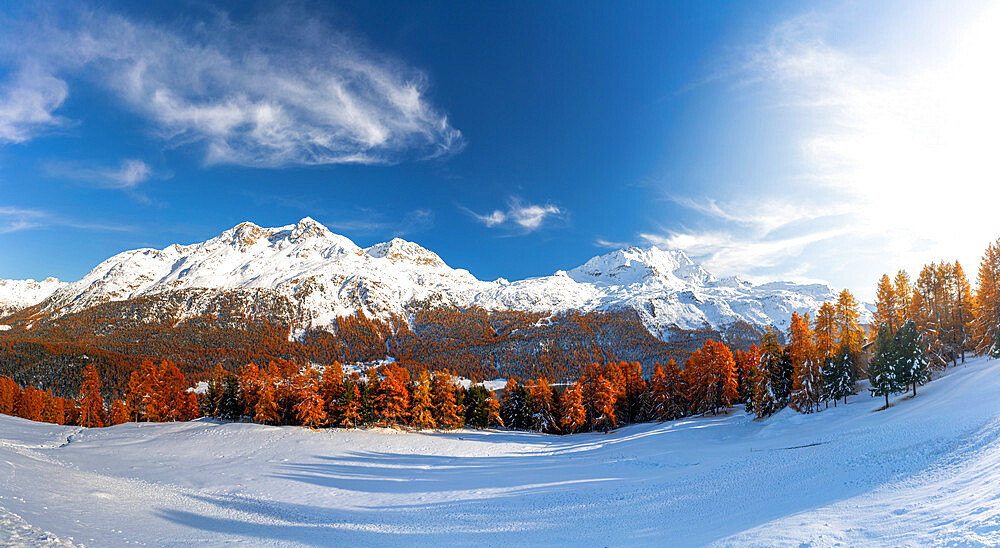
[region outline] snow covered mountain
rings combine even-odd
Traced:
[[[57,290],[68,284],[50,276],[41,282],[33,280],[8,280],[0,279],[0,317],[4,316],[15,311],[37,303],[48,297]]]
[[[204,313],[212,297],[221,294],[243,295],[248,302],[265,297],[287,300],[297,310],[299,327],[327,327],[335,318],[363,310],[367,315],[386,319],[391,313],[404,317],[412,306],[450,306],[547,312],[634,309],[650,332],[662,339],[671,328],[721,327],[741,320],[757,326],[775,325],[784,329],[792,312],[813,312],[822,302],[835,298],[835,292],[826,285],[802,285],[785,282],[757,285],[732,277],[719,280],[678,250],[628,248],[595,257],[579,267],[547,276],[512,282],[506,280],[480,281],[466,270],[449,267],[438,255],[416,244],[398,238],[364,249],[308,217],[293,225],[268,229],[245,222],[203,243],[123,252],[106,260],[81,279],[71,284],[46,280],[35,291],[13,291],[14,300],[0,292],[0,307],[6,302],[13,309],[40,303],[34,314],[56,316],[80,311],[100,303],[167,294],[184,294],[183,315]],[[30,284],[0,281],[0,291],[8,284]]]

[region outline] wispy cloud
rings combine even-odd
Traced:
[[[159,136],[171,145],[199,144],[204,147],[206,163],[272,167],[344,163],[390,163],[409,158],[428,158],[461,150],[462,134],[426,99],[427,79],[424,73],[358,46],[356,40],[332,30],[316,19],[287,10],[267,14],[254,23],[240,24],[220,15],[217,20],[171,28],[133,21],[106,11],[83,11],[55,20],[40,10],[34,17],[6,21],[0,52],[13,76],[3,83],[0,107],[0,141],[22,142],[63,121],[56,113],[67,97],[71,78],[90,79],[152,122]]]
[[[871,238],[886,260],[909,266],[940,258],[976,260],[986,243],[997,236],[994,206],[1000,199],[1000,167],[996,151],[1000,149],[1000,70],[995,58],[1000,46],[1000,10],[995,6],[968,18],[973,24],[957,29],[950,50],[908,58],[862,54],[829,44],[822,20],[798,17],[778,27],[766,42],[753,49],[748,69],[774,90],[781,105],[805,119],[807,128],[800,140],[804,169],[802,194],[821,192],[834,198],[821,206],[852,212],[841,225],[855,238]]]
[[[28,62],[21,67],[7,81],[0,84],[0,143],[18,143],[25,142],[44,131],[67,124],[67,120],[53,113],[64,103],[68,95],[68,87],[66,83],[35,64]]]
[[[547,220],[560,219],[565,218],[565,211],[559,207],[550,203],[543,205],[525,203],[520,198],[511,197],[505,210],[497,209],[485,214],[481,214],[464,207],[460,207],[475,219],[490,228],[503,228],[515,230],[522,233],[530,233],[543,227]]]
[[[48,177],[72,181],[98,188],[120,190],[125,192],[135,199],[145,203],[151,203],[148,197],[138,191],[138,187],[143,183],[153,178],[165,179],[169,178],[169,174],[157,173],[147,164],[143,161],[138,159],[126,159],[113,167],[88,165],[72,162],[49,162],[44,165],[44,172]]]
[[[867,283],[883,271],[918,268],[921,263],[944,258],[975,264],[985,244],[998,236],[994,204],[1000,203],[1000,163],[995,152],[1000,149],[1000,68],[994,56],[1000,48],[1000,10],[993,6],[977,14],[965,13],[947,25],[934,21],[935,36],[954,34],[933,52],[898,51],[872,37],[866,48],[854,50],[857,40],[837,45],[836,16],[809,14],[780,23],[764,41],[746,48],[741,67],[726,76],[737,80],[743,96],[749,88],[775,119],[795,119],[794,130],[779,125],[764,130],[771,139],[787,139],[794,153],[780,159],[772,172],[783,173],[778,180],[748,181],[739,195],[715,196],[670,195],[672,201],[699,214],[692,227],[671,227],[641,234],[644,242],[683,249],[721,274],[757,272],[768,277],[807,273],[813,276],[837,276],[842,283]]]
[[[50,162],[44,165],[44,171],[47,176],[81,182],[100,188],[116,189],[121,190],[133,189],[154,177],[154,170],[142,160],[134,159],[126,159],[113,167],[88,165],[74,162]]]
[[[628,247],[630,243],[626,242],[612,241],[601,238],[597,238],[593,243],[595,247],[611,249],[620,249]]]
[[[28,230],[55,227],[65,227],[85,230],[122,232],[134,230],[131,226],[115,224],[108,224],[89,221],[83,221],[44,210],[20,208],[12,206],[0,206],[0,234],[10,233]]]

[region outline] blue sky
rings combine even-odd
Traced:
[[[880,273],[939,259],[960,259],[972,275],[983,247],[1000,234],[992,212],[1000,195],[996,136],[1000,10],[995,3],[913,2],[512,3],[434,2],[301,3],[279,9],[269,3],[95,3],[3,4],[0,17],[0,278],[79,278],[104,258],[126,249],[202,241],[244,220],[275,227],[309,215],[364,246],[398,236],[418,242],[483,279],[528,277],[574,266],[610,248],[627,245],[680,247],[719,275],[738,274],[753,279],[823,280],[868,295]]]

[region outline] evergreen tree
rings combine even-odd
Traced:
[[[343,385],[337,407],[337,413],[338,425],[347,428],[353,428],[359,425],[361,421],[360,413],[361,401],[361,395],[356,382],[348,380],[343,383]]]
[[[879,329],[874,344],[868,370],[868,376],[870,383],[872,396],[885,396],[885,407],[888,408],[889,404],[888,396],[893,393],[898,392],[898,380],[896,376],[896,359],[894,348],[893,339],[886,324],[882,324]]]
[[[376,423],[378,419],[378,415],[376,407],[374,394],[377,390],[378,381],[375,377],[374,372],[370,370],[367,381],[359,382],[356,386],[358,390],[356,409],[357,418],[354,426],[370,426]]]
[[[757,418],[768,417],[780,408],[780,403],[774,387],[774,380],[780,373],[782,350],[778,344],[776,335],[768,328],[760,340],[761,355],[756,364],[756,368],[752,375],[755,381],[752,409]]]
[[[500,416],[503,422],[507,427],[522,430],[527,430],[531,428],[532,424],[532,412],[530,408],[530,396],[526,388],[519,383],[517,377],[512,377],[508,382],[504,389],[500,405]]]
[[[477,428],[487,428],[489,425],[489,401],[490,395],[488,390],[483,386],[479,384],[474,384],[470,386],[466,400],[466,412],[465,421],[467,425]]]
[[[834,357],[827,358],[824,362],[824,393],[827,398],[833,400],[836,406],[838,400],[842,398],[846,405],[848,396],[854,394],[855,384],[855,373],[856,367],[853,354],[847,345],[842,345]]]
[[[899,388],[905,390],[908,385],[912,385],[913,395],[916,396],[916,385],[925,383],[929,378],[930,373],[921,344],[915,323],[910,319],[899,329],[893,342],[894,350],[894,374]]]

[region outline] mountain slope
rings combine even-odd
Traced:
[[[627,248],[594,258],[579,267],[547,276],[512,282],[506,280],[480,281],[466,270],[451,268],[436,254],[412,242],[396,239],[364,249],[308,217],[293,225],[268,229],[245,222],[203,243],[123,252],[106,260],[77,282],[61,285],[49,295],[37,293],[39,305],[33,316],[57,316],[77,312],[104,303],[172,292],[199,290],[198,297],[187,300],[175,319],[205,313],[210,303],[203,290],[222,292],[256,291],[276,299],[286,299],[298,312],[297,327],[327,328],[334,320],[360,310],[370,317],[385,319],[395,315],[406,318],[415,306],[480,307],[490,310],[514,310],[541,313],[633,309],[653,335],[665,339],[672,329],[718,328],[738,322],[785,327],[792,312],[811,313],[824,301],[836,297],[829,286],[782,283],[755,285],[737,278],[718,279],[677,250]],[[18,307],[28,304],[23,298]]]
[[[50,277],[40,282],[33,280],[8,280],[0,279],[0,318],[13,312],[40,302],[67,284],[55,278]]]

